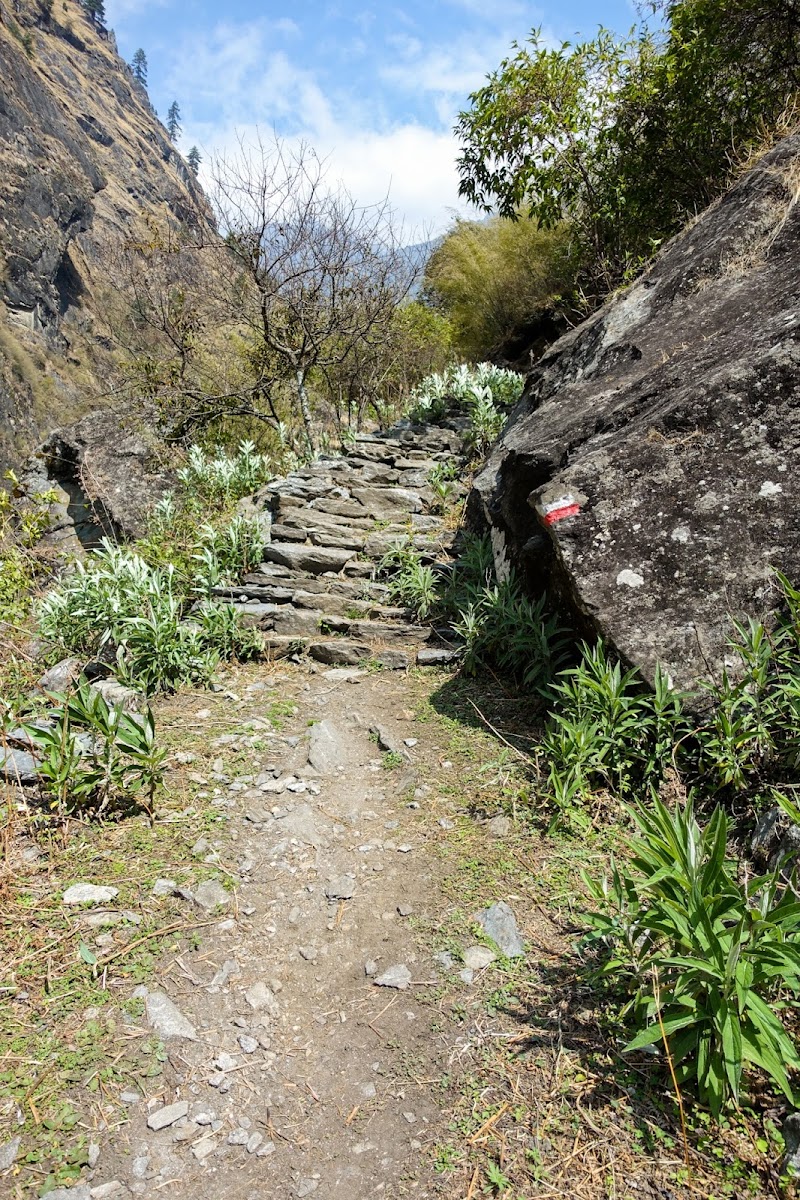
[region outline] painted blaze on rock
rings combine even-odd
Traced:
[[[800,207],[794,204],[791,181],[800,160],[800,135],[783,140],[693,227],[669,242],[649,272],[549,349],[530,375],[525,392],[476,484],[469,502],[472,520],[490,526],[495,553],[510,560],[535,592],[551,586],[584,637],[601,636],[650,680],[660,659],[679,687],[690,687],[702,676],[720,671],[728,653],[730,614],[775,612],[780,601],[771,567],[800,581],[800,303]]]

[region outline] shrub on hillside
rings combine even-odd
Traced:
[[[458,220],[428,261],[423,288],[427,301],[447,316],[453,330],[453,349],[469,361],[488,359],[514,361],[555,339],[562,327],[562,313],[572,311],[571,293],[576,280],[575,241],[566,224],[550,231],[542,229],[524,214],[515,219],[492,217],[483,222]]]

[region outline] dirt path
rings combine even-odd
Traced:
[[[430,788],[420,783],[415,764],[442,757],[433,726],[413,722],[415,696],[402,676],[337,669],[312,674],[284,669],[277,691],[298,705],[287,732],[243,760],[239,739],[253,736],[244,727],[263,710],[263,678],[246,687],[243,704],[226,699],[217,709],[238,709],[216,749],[218,803],[230,817],[224,840],[194,847],[196,856],[220,860],[235,885],[226,919],[203,933],[201,949],[172,955],[139,994],[167,1049],[164,1075],[151,1095],[128,1102],[129,1121],[102,1151],[92,1187],[118,1180],[120,1195],[203,1197],[348,1198],[432,1194],[431,1162],[422,1151],[439,1135],[439,1113],[431,1083],[446,1072],[449,1048],[430,998],[444,971],[418,933],[442,915],[441,864],[430,837]],[[162,1108],[176,1104],[177,1120],[155,1133]],[[174,1010],[163,1014],[165,995],[186,1021],[181,1035],[167,1036],[182,1023]],[[386,972],[398,967],[399,988],[377,984]],[[369,728],[379,728],[381,750]]]

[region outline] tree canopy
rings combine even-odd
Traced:
[[[178,103],[175,99],[170,106],[167,115],[166,127],[170,138],[173,142],[177,140],[181,133],[182,129],[180,108]]]
[[[460,193],[484,209],[514,219],[522,209],[546,229],[566,220],[573,224],[597,298],[621,281],[689,218],[726,188],[740,160],[782,126],[782,116],[800,90],[800,0],[670,0],[662,5],[664,29],[654,34],[644,27],[622,39],[602,29],[593,40],[552,50],[535,30],[470,98],[470,108],[460,114],[457,129],[462,148],[459,160]]]
[[[146,86],[148,66],[145,52],[142,48],[138,48],[134,54],[131,65],[134,76],[140,83]]]
[[[424,298],[447,317],[451,325],[454,349],[467,359],[515,362],[528,356],[531,350],[552,340],[564,328],[564,316],[574,309],[572,294],[576,276],[575,245],[569,228],[563,222],[551,229],[543,229],[525,213],[517,221],[495,216],[483,222],[459,220],[428,260],[424,280]]]

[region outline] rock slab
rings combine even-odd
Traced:
[[[197,1041],[197,1033],[194,1026],[167,995],[163,993],[155,992],[147,995],[146,1000],[146,1012],[148,1021],[153,1028],[165,1039],[177,1037],[193,1041]]]
[[[596,314],[552,345],[538,364],[470,496],[469,518],[490,531],[500,576],[513,566],[536,595],[549,588],[585,637],[601,637],[650,682],[660,661],[680,688],[691,688],[710,672],[718,677],[729,654],[730,614],[773,615],[781,605],[772,567],[800,582],[800,410],[798,386],[800,375],[800,210],[791,187],[800,165],[800,134],[783,139],[691,227],[667,244],[651,268],[626,290],[614,295]]]
[[[189,1108],[188,1101],[180,1101],[155,1111],[148,1116],[147,1125],[150,1130],[157,1132],[170,1126],[187,1116]]]
[[[69,906],[81,904],[103,904],[111,902],[117,897],[119,890],[112,886],[101,886],[90,884],[73,884],[64,893],[62,899],[63,904]]]

